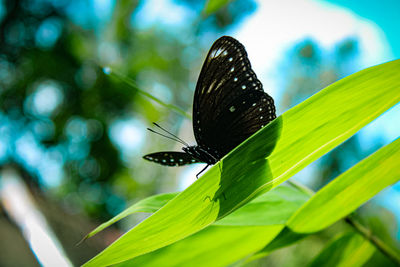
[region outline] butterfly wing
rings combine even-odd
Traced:
[[[243,45],[233,38],[227,36],[223,36],[216,41],[212,46],[207,56],[201,71],[196,87],[193,106],[193,127],[196,140],[198,145],[220,158],[246,139],[259,129],[271,121],[276,117],[273,99],[264,91],[261,83],[252,69],[246,52]]]
[[[159,152],[148,154],[142,157],[145,159],[162,165],[169,166],[180,166],[199,162],[187,153],[181,152],[167,151],[163,151],[165,152]]]

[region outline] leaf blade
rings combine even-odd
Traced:
[[[288,226],[293,231],[300,233],[308,233],[318,231],[330,225],[349,214],[384,188],[400,180],[400,169],[397,164],[400,162],[400,138],[390,144],[382,148],[347,171],[335,179],[319,191],[305,204],[298,210],[288,222]]]
[[[103,223],[97,227],[95,229],[85,236],[83,240],[91,237],[95,235],[106,228],[120,220],[134,213],[141,212],[154,213],[163,206],[170,200],[178,194],[178,192],[173,193],[168,193],[155,195],[144,199],[132,205],[111,219]]]
[[[333,266],[362,266],[365,264],[375,251],[374,247],[370,242],[360,235],[352,232],[346,233],[340,236],[327,245],[315,259],[311,263],[308,267]]]

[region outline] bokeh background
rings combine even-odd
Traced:
[[[176,105],[190,114],[196,81],[206,53],[216,39],[223,35],[231,35],[244,44],[253,67],[267,92],[274,97],[279,115],[331,83],[361,69],[400,57],[400,2],[396,0],[332,1],[297,0],[271,1],[240,0],[230,1],[158,0],[141,1],[135,0],[34,0],[4,1],[0,2],[0,204],[0,266],[71,266],[81,264],[96,254],[123,233],[148,215],[136,215],[126,219],[77,247],[76,243],[92,229],[137,201],[153,194],[182,190],[192,183],[202,165],[174,168],[159,166],[143,160],[143,154],[164,150],[180,150],[181,145],[146,131],[154,120],[192,144],[194,139],[190,120],[140,93],[138,88],[166,103]],[[296,175],[294,179],[316,190],[365,157],[400,136],[400,106],[397,105],[346,142]],[[384,240],[394,246],[399,246],[400,198],[400,183],[385,190],[358,210],[359,219]],[[257,262],[256,266],[300,266],[311,260],[341,225],[336,225],[327,230]],[[378,252],[368,265],[389,264]],[[221,9],[211,5],[222,2]],[[105,67],[118,75],[103,71]]]

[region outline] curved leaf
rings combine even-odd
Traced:
[[[246,256],[259,250],[274,239],[282,229],[286,221],[310,196],[297,188],[282,185],[255,199],[218,222],[193,235],[168,246],[117,265],[118,266],[225,266],[235,262]]]
[[[170,200],[176,196],[178,192],[168,193],[156,195],[149,197],[138,202],[132,205],[111,219],[106,222],[101,224],[87,235],[86,235],[82,241],[95,235],[109,226],[126,217],[134,213],[141,212],[154,213],[163,206]]]
[[[328,226],[349,214],[384,188],[400,180],[400,139],[397,140],[382,148],[335,179],[315,194],[303,207],[298,210],[288,222],[288,226],[294,231],[300,233],[306,233],[318,231]]]

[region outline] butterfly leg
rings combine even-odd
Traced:
[[[197,180],[198,179],[200,174],[206,170],[209,166],[209,165],[208,163],[205,167],[205,168],[202,169],[196,176]]]

